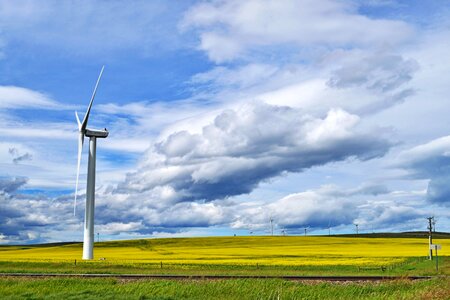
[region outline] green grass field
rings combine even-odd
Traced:
[[[219,274],[252,275],[437,275],[434,262],[426,259],[428,240],[423,238],[347,237],[290,237],[222,237],[155,239],[103,242],[95,244],[95,261],[81,261],[82,243],[27,246],[0,246],[0,272],[63,273],[135,273],[158,274],[210,275]],[[0,278],[0,297],[8,299],[24,298],[35,299],[45,298],[90,299],[248,299],[323,299],[450,299],[450,239],[443,238],[434,240],[441,245],[439,279],[414,282],[403,281],[376,283],[349,283],[345,284],[327,283],[303,283],[278,280],[259,280],[255,279],[225,280],[172,281],[164,280],[128,281],[113,279],[96,279],[58,278],[36,279]]]
[[[138,281],[123,281],[115,279],[44,279],[34,280],[12,279],[0,279],[0,294],[2,299],[168,299],[274,299],[412,299],[450,299],[450,282],[445,279],[438,279],[416,282],[402,281],[375,283],[350,283],[342,284],[321,282],[307,283],[278,280],[261,280],[253,279],[198,281],[176,281],[160,280]]]

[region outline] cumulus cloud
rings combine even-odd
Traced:
[[[384,44],[388,41],[393,44],[406,39],[412,32],[411,27],[402,21],[370,18],[358,13],[358,6],[354,3],[339,1],[331,1],[292,0],[288,1],[218,1],[211,3],[202,3],[195,5],[188,10],[179,26],[184,30],[193,28],[199,31],[200,37],[200,49],[205,51],[210,59],[218,63],[235,59],[251,52],[254,48],[273,45],[291,45],[310,46],[315,44],[348,46],[353,45],[377,45]]]
[[[429,201],[446,205],[450,204],[450,188],[448,184],[450,177],[450,136],[446,136],[431,141],[425,144],[420,145],[400,153],[399,160],[395,165],[409,171],[409,177],[420,179],[429,179],[427,193],[427,197]]]
[[[212,200],[248,193],[257,187],[259,183],[287,172],[300,172],[309,168],[354,157],[358,159],[365,160],[384,155],[390,146],[390,142],[380,136],[376,137],[358,129],[358,117],[338,109],[330,110],[324,118],[317,118],[304,113],[299,109],[277,106],[255,102],[236,109],[226,110],[216,116],[213,122],[202,127],[200,133],[191,133],[187,131],[175,132],[164,137],[151,148],[142,164],[137,171],[128,175],[126,181],[118,186],[117,192],[121,193],[150,191],[160,195],[160,201],[174,202]]]

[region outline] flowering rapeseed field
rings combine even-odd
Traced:
[[[161,262],[173,264],[252,265],[257,263],[264,265],[297,266],[344,265],[365,266],[387,265],[401,262],[410,257],[427,256],[428,240],[423,238],[386,238],[324,237],[276,236],[272,237],[262,236],[250,237],[219,237],[151,239],[106,242],[96,243],[94,253],[96,260],[104,258],[111,263],[157,263]],[[81,258],[82,250],[82,243],[56,246],[8,246],[0,247],[0,261],[67,261]],[[443,245],[440,255],[450,255],[450,239],[442,239],[435,242]]]

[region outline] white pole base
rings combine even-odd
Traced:
[[[85,218],[84,231],[83,254],[82,260],[93,260],[94,232],[94,221],[95,199],[95,178],[96,144],[96,137],[90,137],[89,150],[88,171],[87,184],[86,201]]]

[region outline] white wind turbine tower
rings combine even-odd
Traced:
[[[86,201],[83,248],[83,254],[82,258],[85,260],[93,259],[94,227],[95,190],[95,178],[96,156],[96,138],[105,138],[109,135],[107,129],[101,130],[94,130],[86,128],[90,112],[93,102],[104,68],[103,66],[95,86],[88,108],[82,122],[81,123],[76,111],[75,113],[79,130],[78,153],[78,157],[77,172],[75,193],[74,206],[74,216],[75,214],[79,177],[81,157],[84,140],[84,136],[89,137],[89,148],[88,171],[87,178]]]

